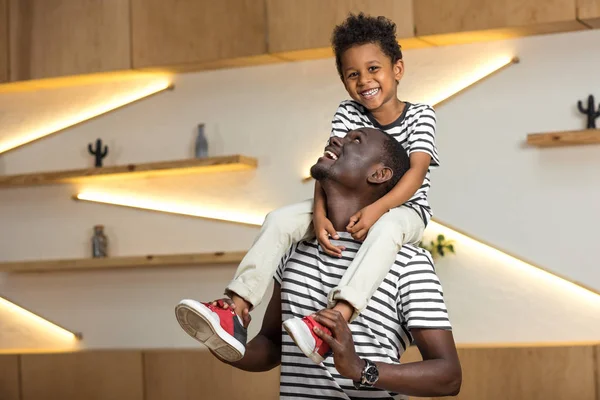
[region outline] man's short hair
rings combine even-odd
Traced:
[[[393,175],[391,179],[384,184],[385,195],[386,194],[393,189],[410,167],[410,159],[406,151],[398,141],[392,136],[385,132],[381,131],[385,136],[382,155],[382,163],[393,171]]]

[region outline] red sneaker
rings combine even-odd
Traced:
[[[330,347],[325,341],[315,334],[313,329],[317,327],[331,336],[330,330],[317,322],[316,322],[312,316],[307,316],[301,319],[299,318],[290,318],[283,323],[284,328],[304,354],[314,362],[320,364],[331,354]]]
[[[230,362],[234,362],[239,360],[245,355],[245,347],[247,339],[247,331],[244,327],[241,319],[237,316],[233,310],[222,308],[223,304],[218,304],[216,307],[209,303],[201,303],[197,301],[187,299],[181,301],[175,308],[176,318],[183,329],[191,336],[205,345],[216,353],[222,358]]]

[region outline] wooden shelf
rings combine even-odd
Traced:
[[[24,273],[31,272],[81,271],[95,270],[166,267],[189,266],[224,264],[236,264],[240,262],[245,254],[244,250],[237,252],[196,253],[186,254],[174,254],[99,258],[79,259],[67,259],[13,262],[6,262],[0,263],[0,272]]]
[[[552,147],[563,146],[580,145],[600,143],[600,129],[587,129],[589,130],[555,132],[530,134],[527,137],[527,143],[530,145],[540,147]]]
[[[258,163],[256,159],[239,155],[213,157],[201,159],[191,159],[126,165],[63,171],[45,172],[17,175],[0,176],[0,188],[9,187],[28,186],[78,182],[105,179],[121,179],[130,177],[142,178],[197,173],[232,171],[255,169]]]

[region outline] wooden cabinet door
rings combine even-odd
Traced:
[[[578,18],[588,25],[596,29],[600,28],[600,0],[577,0],[577,14]]]
[[[137,68],[186,66],[239,58],[266,55],[266,24],[264,0],[132,0],[132,26],[133,66]]]
[[[330,42],[333,28],[347,17],[350,12],[357,13],[362,11],[366,14],[374,16],[386,16],[397,24],[397,34],[404,48],[416,47],[408,45],[413,35],[413,11],[412,0],[284,0],[267,0],[268,30],[269,53],[285,54],[292,58],[311,58],[309,53],[314,53],[314,57],[318,57],[331,55]]]
[[[8,0],[0,0],[0,83],[7,82],[9,78],[8,75],[9,68],[8,67],[9,60],[8,57]]]
[[[529,35],[582,29],[585,27],[577,21],[575,0],[416,0],[414,4],[416,35],[438,45],[473,42],[482,40],[499,39]]]
[[[10,79],[14,81],[103,72],[130,68],[130,25],[129,0],[10,0],[9,7],[10,66]]]

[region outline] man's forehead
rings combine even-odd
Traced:
[[[361,127],[349,132],[349,134],[353,132],[359,133],[365,136],[374,137],[379,137],[383,138],[387,133],[378,129],[369,127]]]

